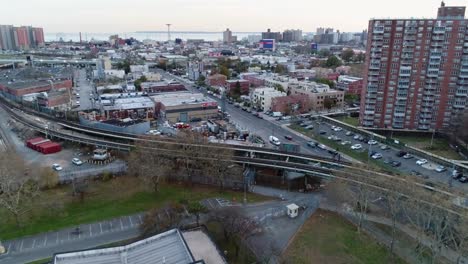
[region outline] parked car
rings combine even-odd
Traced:
[[[52,167],[53,170],[57,171],[61,171],[64,169],[58,164],[53,164]]]
[[[360,135],[358,140],[362,142],[366,141],[368,140],[364,140],[366,139],[362,136],[361,137]]]
[[[459,172],[455,171],[454,172],[452,175],[452,178],[455,179],[459,179],[464,176],[463,175],[463,174]]]
[[[406,159],[412,159],[413,157],[414,156],[408,153],[404,155],[403,158]]]
[[[425,159],[419,159],[421,160],[417,160],[416,163],[418,165],[423,165],[429,162]]]
[[[348,133],[347,131],[345,135],[347,136],[351,136],[354,134],[352,132],[348,131]]]
[[[374,140],[369,140],[367,143],[370,145],[374,145],[378,144],[378,142]]]
[[[329,149],[328,152],[329,153],[333,155],[337,155],[339,153],[335,150]]]
[[[326,134],[327,132],[323,130],[321,130],[320,133],[322,135]]]
[[[72,163],[78,166],[82,165],[83,163],[80,159],[76,158],[73,158],[72,161]]]
[[[467,176],[463,176],[459,178],[459,182],[463,183],[467,183],[468,181],[468,177]]]
[[[443,165],[438,165],[435,170],[435,171],[439,173],[443,172],[447,170],[446,167],[442,166]]]
[[[383,144],[383,145],[380,146],[380,149],[383,150],[388,150],[389,148],[389,146]]]
[[[401,151],[397,152],[396,156],[401,158],[402,157],[406,155],[407,153],[408,155],[408,153],[404,151]]]
[[[357,134],[355,135],[354,135],[353,139],[358,140],[359,140],[360,136]]]
[[[401,166],[401,162],[399,161],[393,161],[390,163],[392,167],[397,167]]]
[[[288,135],[285,135],[284,138],[288,140],[292,140],[292,137]]]
[[[376,153],[370,157],[374,158],[372,159],[381,159],[383,157],[381,153]]]
[[[351,146],[351,149],[356,150],[362,149],[362,145],[360,144],[355,144]]]
[[[320,145],[317,145],[317,147],[323,150],[327,149],[326,148],[326,146],[322,144],[318,144]]]
[[[314,126],[312,125],[308,125],[304,128],[310,130],[314,128]]]
[[[337,132],[344,130],[340,127],[335,127],[333,130]]]
[[[342,140],[341,145],[349,145],[353,143],[350,141],[343,141]]]
[[[307,141],[307,146],[314,148],[317,146],[317,143],[313,141],[309,141],[308,143]]]

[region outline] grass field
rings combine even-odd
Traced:
[[[359,118],[357,117],[341,116],[339,117],[335,117],[333,118],[337,120],[353,126],[358,126],[359,124]]]
[[[355,159],[365,163],[369,160],[369,164],[374,168],[379,168],[387,172],[393,173],[397,174],[399,171],[387,164],[380,160],[375,160],[367,157],[367,151],[360,151],[352,150],[349,145],[345,146],[341,145],[340,143],[319,135],[316,135],[313,130],[308,130],[301,127],[297,125],[291,125],[290,128],[295,130],[317,141],[330,147]]]
[[[370,237],[364,234],[358,234],[354,225],[338,215],[327,211],[318,210],[304,225],[287,249],[283,257],[289,263],[302,264],[363,264],[388,263],[388,250]],[[394,263],[405,263],[400,258]]]
[[[430,135],[424,136],[402,136],[398,135],[393,137],[401,141],[401,142],[413,147],[418,148],[449,159],[459,159],[461,158],[459,154],[451,148],[449,147],[449,143],[447,139],[441,138],[436,138],[435,137],[431,148],[431,141],[432,137]]]
[[[162,185],[159,193],[150,192],[139,180],[133,177],[120,177],[107,182],[96,182],[90,183],[89,190],[82,202],[71,195],[71,187],[62,187],[45,192],[34,204],[35,209],[23,221],[23,228],[18,228],[11,217],[0,217],[0,236],[3,240],[55,230],[80,224],[88,223],[140,212],[172,202],[178,202],[182,200],[197,201],[207,198],[216,197],[239,201],[243,200],[243,193],[230,191],[219,192],[219,188],[213,188],[198,186],[191,188],[175,185]],[[247,198],[249,202],[263,201],[269,199],[266,197],[249,194]],[[0,215],[9,216],[5,211],[0,211]]]

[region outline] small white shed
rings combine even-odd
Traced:
[[[297,205],[293,203],[294,204],[290,204],[286,206],[287,208],[287,214],[290,218],[294,218],[298,216],[298,209],[299,209],[298,205]]]

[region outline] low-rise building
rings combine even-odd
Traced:
[[[153,263],[176,264],[207,263],[214,263],[225,264],[226,261],[208,235],[200,229],[191,230],[183,232],[177,229],[173,229],[123,246],[112,247],[62,253],[58,253],[53,256],[53,264],[103,263],[121,263],[136,264]]]
[[[271,109],[274,112],[279,112],[283,113],[287,115],[294,114],[300,114],[309,112],[312,110],[311,105],[310,99],[308,97],[300,95],[292,95],[288,96],[284,96],[272,98]]]
[[[141,83],[141,87],[143,92],[150,94],[165,93],[169,92],[186,91],[186,89],[184,85],[178,82],[174,81],[160,81],[158,82],[147,82]]]
[[[340,90],[345,91],[346,94],[351,94],[360,96],[363,86],[363,78],[355,77],[344,75],[343,75],[338,78],[338,82],[337,83],[336,88]]]
[[[241,95],[248,95],[250,91],[250,82],[246,80],[242,80],[228,80],[226,81],[226,85],[227,93],[232,94],[233,90],[239,85]]]
[[[155,105],[153,101],[149,97],[145,96],[126,96],[128,97],[121,96],[120,98],[113,97],[109,99],[101,100],[102,108],[104,112],[107,119],[123,119],[127,118],[136,119],[150,119],[154,117],[154,113]]]
[[[279,91],[274,88],[270,87],[264,87],[262,88],[257,88],[252,91],[251,96],[251,100],[253,107],[254,107],[263,111],[271,111],[272,109],[272,99],[276,97],[279,97],[286,96],[286,93],[284,92]]]
[[[253,87],[260,87],[265,86],[265,82],[262,78],[261,79],[259,74],[254,72],[251,72],[247,73],[242,73],[240,77],[241,77],[241,79],[249,81],[250,85]]]
[[[330,89],[329,85],[312,82],[297,82],[293,83],[290,83],[289,88],[290,95],[294,95],[307,96],[310,100],[310,108],[317,111],[329,110],[333,108],[343,108],[344,104],[344,92],[342,91]]]
[[[36,97],[37,99],[37,103],[39,106],[54,109],[66,109],[70,104],[70,95],[68,91],[52,91],[48,92],[45,92],[41,93]]]
[[[164,93],[151,96],[152,100],[156,103],[156,114],[161,118],[173,123],[180,122],[188,122],[197,119],[207,120],[218,116],[218,105],[216,101],[207,97],[200,93],[178,92],[176,93]]]
[[[206,84],[210,86],[225,86],[226,80],[227,82],[227,78],[225,75],[219,74],[213,74],[215,75],[211,75],[206,78]]]

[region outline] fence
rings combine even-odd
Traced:
[[[116,162],[116,163],[105,165],[107,166],[82,169],[75,168],[71,170],[64,170],[59,173],[59,181],[62,183],[67,183],[71,182],[75,179],[81,179],[97,177],[104,173],[119,174],[125,173],[127,169],[127,165],[123,162]]]

